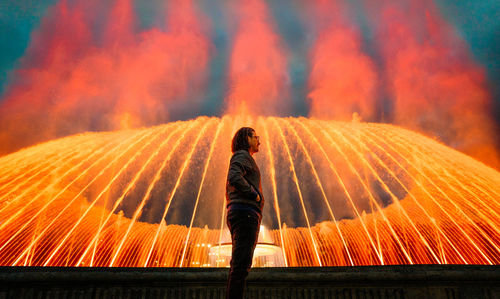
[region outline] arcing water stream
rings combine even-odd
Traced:
[[[228,261],[221,252],[229,239],[225,221],[225,183],[232,135],[241,126],[252,126],[261,137],[261,150],[254,156],[261,170],[266,202],[260,240],[256,253],[270,251],[280,256],[262,266],[311,266],[417,264],[498,264],[500,260],[500,173],[469,157],[420,134],[391,125],[368,123],[323,121],[305,118],[245,117],[227,115],[221,118],[200,117],[190,121],[181,121],[144,129],[82,134],[43,143],[0,158],[0,265],[181,267],[226,266]]]

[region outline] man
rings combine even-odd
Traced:
[[[260,179],[260,171],[255,161],[252,156],[259,151],[259,136],[257,136],[254,129],[247,127],[241,127],[233,137],[231,149],[233,153],[230,163],[226,185],[227,217],[227,224],[231,233],[232,241],[232,258],[230,263],[230,267],[226,297],[230,299],[243,298],[244,291],[246,284],[246,279],[252,264],[253,254],[257,242],[262,216],[262,210],[264,203]]]

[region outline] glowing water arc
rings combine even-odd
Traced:
[[[422,135],[392,125],[325,121],[302,118],[245,117],[227,115],[221,118],[205,117],[143,129],[81,134],[41,144],[0,158],[1,177],[0,196],[0,265],[91,266],[184,266],[225,266],[227,262],[221,262],[221,249],[229,239],[224,224],[225,210],[224,193],[231,137],[239,126],[253,126],[263,138],[261,149],[255,156],[261,170],[266,202],[263,219],[266,251],[277,251],[285,266],[316,266],[444,263],[495,264],[500,263],[500,173],[471,158]],[[211,265],[211,255],[217,255],[215,264]]]

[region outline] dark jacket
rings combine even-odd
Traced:
[[[227,206],[236,202],[252,205],[258,208],[261,213],[264,203],[264,199],[262,192],[260,171],[254,159],[247,150],[240,150],[233,153],[230,162],[226,186],[226,200]],[[260,195],[260,201],[256,202],[257,195]]]

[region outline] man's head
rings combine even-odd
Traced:
[[[248,150],[250,154],[258,152],[260,143],[259,140],[259,136],[257,136],[254,129],[249,127],[241,127],[235,134],[232,140],[232,144],[231,149],[233,153],[239,150]]]

